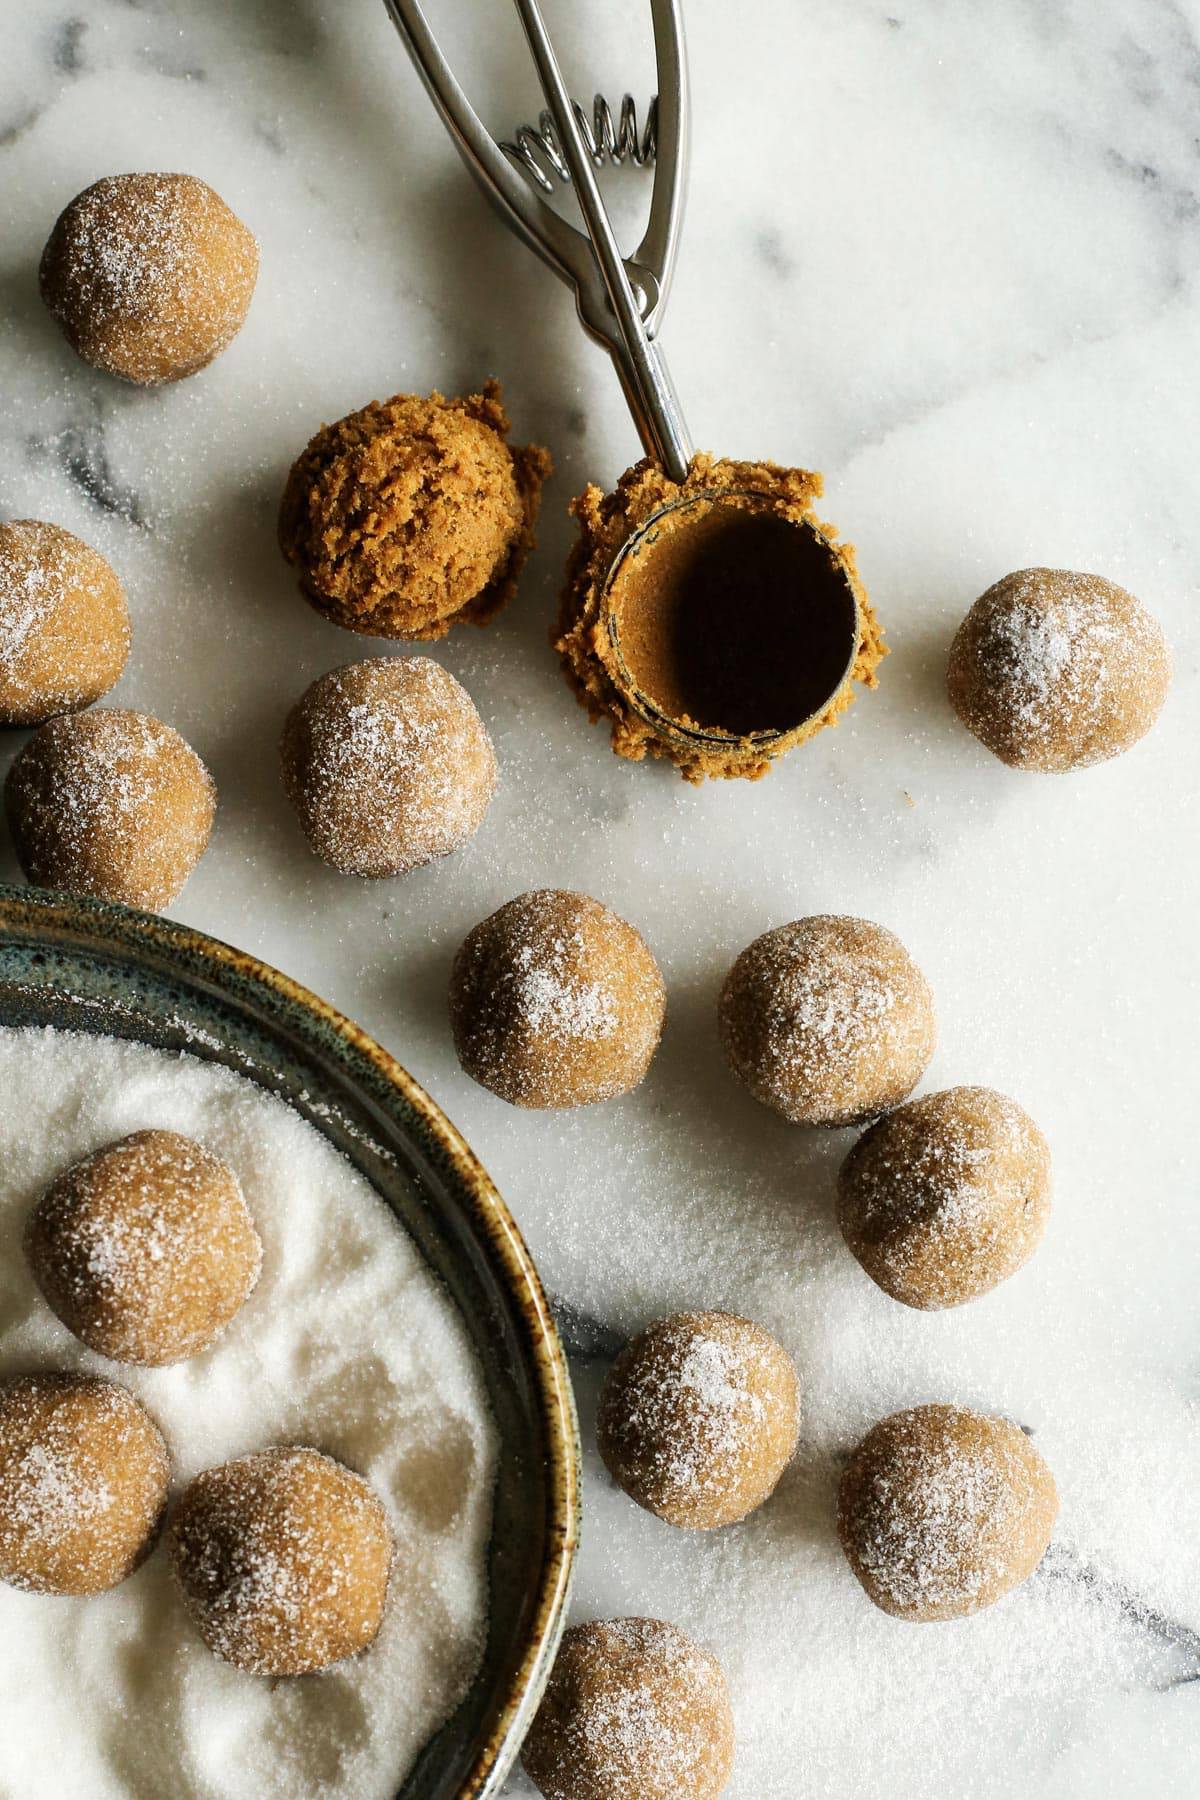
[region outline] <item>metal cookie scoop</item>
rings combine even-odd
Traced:
[[[574,572],[587,578],[572,622],[568,590],[560,646],[569,676],[589,710],[614,718],[614,748],[627,756],[666,755],[690,774],[752,774],[828,721],[847,703],[852,677],[871,683],[882,649],[850,554],[808,515],[820,481],[809,476],[804,504],[772,465],[728,465],[697,459],[657,337],[673,272],[684,208],[690,109],[680,0],[651,0],[659,89],[641,141],[627,101],[618,137],[607,105],[597,99],[594,131],[570,96],[537,0],[515,0],[546,102],[540,135],[525,127],[516,144],[498,145],[475,112],[430,29],[420,0],[384,1],[466,166],[513,231],[573,290],[582,326],[611,355],[646,453],[667,479],[655,505],[619,509],[628,529],[624,541],[606,545],[602,580],[575,559]],[[655,164],[647,228],[633,255],[623,257],[595,173],[606,156]],[[560,217],[541,196],[553,186],[538,166],[537,153],[572,184],[587,233]],[[573,667],[569,643],[573,623],[603,668]]]

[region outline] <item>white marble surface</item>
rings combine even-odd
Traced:
[[[213,847],[176,908],[179,917],[265,956],[328,996],[394,1049],[464,1128],[513,1206],[554,1292],[598,1325],[574,1319],[585,1438],[603,1349],[648,1316],[682,1302],[733,1306],[779,1331],[801,1366],[809,1417],[798,1465],[766,1511],[743,1530],[696,1542],[634,1511],[590,1462],[577,1615],[640,1610],[675,1619],[717,1649],[730,1672],[741,1737],[733,1800],[934,1794],[1167,1795],[1194,1793],[1200,1694],[1198,1215],[1195,1172],[1198,618],[1195,417],[1200,358],[1200,7],[1195,0],[761,0],[749,7],[688,0],[696,111],[691,214],[664,340],[699,443],[824,467],[830,513],[854,539],[893,645],[879,693],[761,784],[687,789],[665,770],[617,764],[563,687],[545,640],[568,538],[565,501],[588,477],[609,482],[637,450],[606,360],[579,337],[568,298],[481,208],[374,0],[81,0],[77,7],[0,0],[1,511],[59,519],[102,547],[128,580],[137,642],[117,696],[175,722],[213,766],[223,797]],[[322,669],[371,651],[302,606],[273,546],[274,509],[287,464],[317,423],[400,387],[458,389],[500,375],[519,429],[556,453],[540,548],[515,605],[489,633],[459,632],[435,651],[473,692],[497,740],[504,787],[482,834],[459,856],[391,885],[357,885],[310,859],[279,793],[274,747],[285,706]],[[872,1289],[836,1238],[830,1184],[846,1140],[797,1133],[743,1098],[722,1067],[711,1024],[716,987],[732,956],[764,927],[815,910],[856,911],[897,928],[935,983],[942,1039],[927,1085],[980,1080],[1016,1093],[1049,1132],[1057,1163],[1056,1215],[1035,1264],[991,1298],[948,1316],[911,1316]],[[873,1417],[919,1398],[960,1399],[1014,1415],[1035,1430],[1064,1492],[1056,1559],[1007,1605],[958,1627],[903,1628],[871,1611],[838,1558],[830,1519],[838,1459]],[[636,1097],[573,1117],[518,1116],[466,1081],[452,1059],[443,1004],[449,960],[468,927],[515,891],[549,883],[593,891],[643,927],[667,973],[672,1009],[660,1057]],[[124,168],[187,168],[214,183],[261,237],[263,273],[246,331],[213,369],[169,392],[133,393],[77,365],[36,301],[36,258],[57,210],[92,178]],[[1162,617],[1176,652],[1176,686],[1158,730],[1126,759],[1068,779],[1020,776],[996,764],[952,720],[940,684],[949,635],[972,597],[1004,571],[1033,562],[1096,569],[1130,586]],[[576,86],[649,88],[641,0],[557,4]],[[444,0],[492,123],[506,130],[537,107],[508,7]]]

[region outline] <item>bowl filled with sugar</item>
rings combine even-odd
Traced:
[[[503,1201],[455,1128],[398,1063],[347,1019],[288,978],[234,949],[162,918],[41,889],[0,890],[0,1441],[0,1628],[22,1642],[26,1678],[0,1711],[0,1789],[50,1793],[54,1770],[37,1747],[53,1740],[87,1791],[241,1795],[299,1791],[423,1800],[498,1794],[538,1700],[562,1630],[578,1531],[578,1438],[566,1364],[536,1270]],[[14,1727],[35,1706],[43,1720],[37,1734]]]

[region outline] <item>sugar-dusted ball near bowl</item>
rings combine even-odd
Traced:
[[[100,699],[119,680],[129,652],[131,636],[129,613],[122,583],[104,557],[72,533],[50,522],[25,519],[0,524],[0,727],[36,726],[56,715],[75,712]]]
[[[796,1449],[800,1421],[800,1392],[794,1364],[780,1344],[758,1324],[722,1311],[681,1312],[653,1322],[624,1349],[605,1380],[598,1419],[600,1453],[612,1477],[636,1502],[675,1526],[710,1530],[742,1520],[770,1496]]]
[[[31,883],[63,888],[151,910],[161,910],[177,897],[208,844],[216,807],[216,788],[204,764],[177,731],[150,715],[128,709],[97,707],[77,715],[52,719],[37,731],[12,764],[5,785],[6,811],[19,862]]]
[[[139,1566],[154,1545],[164,1513],[170,1470],[167,1447],[157,1425],[134,1395],[114,1382],[90,1376],[45,1372],[0,1381],[0,1580],[35,1593],[79,1596],[100,1593],[120,1583]]]
[[[866,919],[820,914],[768,931],[747,947],[733,964],[722,990],[719,1007],[719,1035],[732,1070],[755,1098],[797,1124],[836,1127],[867,1121],[905,1098],[920,1078],[935,1048],[936,1030],[932,996],[927,980],[893,932]]]
[[[455,678],[429,657],[385,657],[361,661],[333,670],[313,683],[289,714],[280,745],[284,785],[313,851],[341,872],[369,877],[398,875],[458,849],[481,825],[496,788],[496,760],[488,733],[468,693]]]
[[[367,1650],[378,1634],[385,1610],[393,1552],[393,1536],[381,1501],[364,1479],[334,1459],[307,1447],[257,1451],[200,1473],[187,1487],[172,1514],[167,1539],[173,1569],[192,1617],[204,1641],[216,1655],[248,1673],[279,1677],[312,1673]]]
[[[995,755],[1014,768],[1066,773],[1122,754],[1143,737],[1157,719],[1170,685],[1170,655],[1161,627],[1137,598],[1102,576],[1065,570],[1030,567],[1002,578],[975,601],[953,640],[947,674],[949,698],[962,723]]]
[[[521,1752],[524,1768],[544,1800],[716,1800],[728,1784],[734,1757],[734,1726],[724,1674],[715,1658],[672,1625],[650,1618],[625,1618],[579,1625],[565,1634],[541,1704]]]
[[[76,353],[89,364],[143,386],[172,382],[206,367],[233,339],[245,320],[258,276],[258,246],[254,236],[211,187],[191,174],[129,173],[102,178],[75,197],[57,219],[42,256],[40,272],[41,295]]]
[[[471,930],[456,956],[451,976],[450,1017],[458,1057],[467,1074],[506,1101],[528,1108],[565,1108],[608,1100],[640,1084],[659,1042],[665,1011],[665,987],[655,960],[639,932],[598,900],[566,890],[537,890],[511,900]]]
[[[988,1088],[963,1086],[911,1100],[874,1124],[850,1151],[839,1175],[839,1220],[846,1242],[864,1269],[887,1294],[909,1306],[926,1309],[950,1307],[975,1299],[1015,1273],[1031,1258],[1044,1233],[1050,1206],[1050,1151],[1041,1130],[1017,1102]]]
[[[1026,1580],[1038,1566],[1048,1546],[1058,1508],[1057,1490],[1048,1465],[1017,1424],[962,1407],[934,1404],[896,1413],[879,1422],[856,1447],[842,1476],[838,1502],[838,1530],[848,1562],[870,1599],[884,1611],[911,1622],[959,1619],[984,1609]]]
[[[215,1153],[182,1134],[162,1129],[141,1131],[103,1148],[61,1173],[36,1203],[26,1229],[26,1252],[36,1281],[52,1310],[89,1348],[112,1359],[142,1365],[167,1364],[196,1355],[216,1341],[252,1292],[261,1269],[262,1247],[236,1175]]]

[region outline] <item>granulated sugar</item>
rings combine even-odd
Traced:
[[[463,1694],[477,1665],[486,1619],[485,1558],[496,1443],[479,1373],[460,1321],[411,1243],[370,1187],[298,1115],[245,1080],[217,1066],[113,1041],[60,1033],[0,1030],[0,1373],[52,1368],[103,1373],[134,1390],[160,1425],[171,1449],[174,1495],[200,1469],[272,1444],[305,1443],[326,1451],[366,1477],[385,1504],[398,1549],[381,1636],[367,1655],[317,1676],[271,1684],[224,1665],[206,1649],[186,1614],[161,1545],[129,1581],[93,1599],[55,1599],[0,1586],[0,1639],[20,1646],[0,1686],[0,1792],[32,1800],[114,1800],[130,1796],[243,1800],[318,1792],[368,1800],[393,1793],[404,1769]],[[28,1209],[55,1173],[102,1144],[149,1125],[192,1134],[235,1168],[264,1244],[263,1273],[255,1292],[212,1351],[170,1367],[147,1370],[107,1362],[85,1350],[52,1315],[35,1288],[20,1245]]]

